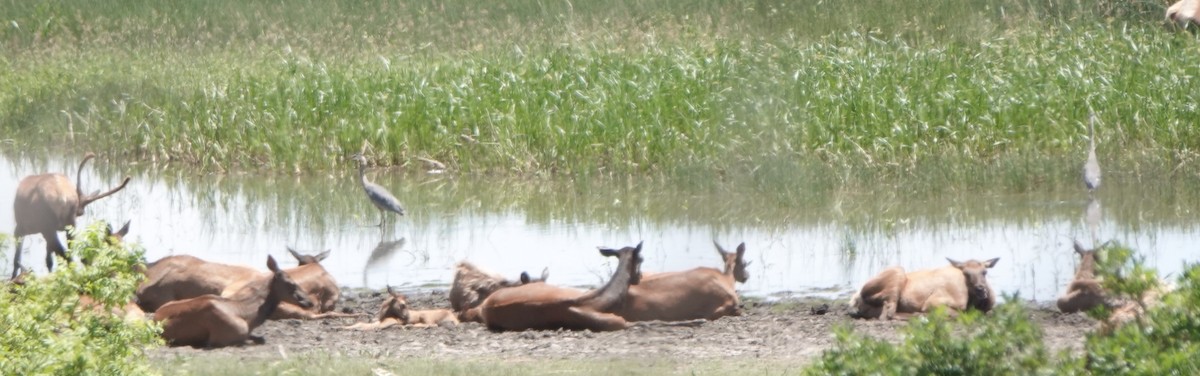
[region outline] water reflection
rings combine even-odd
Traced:
[[[396,252],[402,249],[407,239],[402,237],[398,239],[392,240],[381,239],[371,252],[363,268],[362,275],[362,286],[371,286],[368,280],[368,276],[373,275],[373,271],[386,273],[388,265]]]
[[[143,245],[150,260],[173,254],[189,254],[219,262],[259,265],[267,253],[282,256],[288,243],[306,249],[332,249],[332,255],[321,264],[344,286],[382,288],[388,285],[412,288],[448,285],[456,262],[463,259],[512,277],[528,270],[553,269],[556,284],[595,285],[615,267],[596,253],[595,246],[621,247],[645,240],[645,271],[681,270],[698,266],[722,267],[711,242],[747,243],[752,279],[739,290],[753,295],[846,293],[889,264],[915,269],[944,265],[946,258],[1002,258],[989,275],[994,287],[1003,292],[1021,292],[1023,298],[1052,300],[1073,275],[1075,261],[1070,243],[1072,238],[1115,239],[1147,254],[1147,261],[1165,274],[1178,271],[1200,240],[1200,220],[1195,214],[1200,195],[1193,186],[1121,187],[1119,178],[1105,184],[1103,211],[1099,199],[1084,203],[1079,189],[1053,188],[1021,193],[954,191],[932,197],[882,188],[866,191],[842,189],[806,192],[804,187],[769,187],[738,181],[682,184],[650,180],[534,180],[423,174],[403,175],[401,170],[373,169],[368,178],[389,187],[407,206],[408,215],[376,228],[378,210],[363,198],[351,163],[336,172],[312,176],[289,176],[248,173],[198,176],[175,168],[157,169],[110,163],[101,158],[83,172],[89,186],[112,186],[126,173],[134,177],[124,192],[94,203],[79,223],[102,219],[117,223],[132,219],[130,239]],[[45,171],[71,171],[75,160],[10,158],[0,160],[0,230],[11,232],[13,221],[10,204],[20,177]],[[26,237],[26,253],[45,248],[40,238]]]

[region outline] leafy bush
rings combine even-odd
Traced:
[[[836,329],[837,345],[806,370],[809,375],[1008,375],[1049,374],[1128,375],[1200,374],[1200,264],[1187,266],[1177,282],[1174,291],[1158,279],[1156,271],[1145,266],[1142,257],[1123,245],[1105,246],[1098,255],[1097,274],[1118,308],[1097,307],[1087,314],[1103,323],[1121,309],[1122,302],[1142,302],[1138,309],[1146,312],[1142,317],[1114,328],[1110,332],[1096,331],[1088,335],[1082,357],[1065,353],[1056,358],[1048,356],[1038,326],[1030,321],[1024,307],[1012,296],[988,315],[969,312],[952,321],[941,311],[911,320],[905,329],[903,342],[895,344],[854,334],[847,328]]]
[[[129,302],[142,275],[134,270],[142,263],[142,251],[134,246],[110,244],[104,223],[94,223],[85,230],[76,232],[70,254],[90,261],[89,265],[67,264],[61,259],[57,260],[60,266],[54,273],[38,277],[26,276],[22,284],[5,283],[0,290],[0,328],[6,328],[0,339],[0,374],[15,375],[66,374],[70,375],[91,374],[131,375],[151,373],[144,350],[160,343],[157,325],[148,321],[127,321],[109,313],[109,309],[88,309],[80,305],[80,297],[85,294],[104,307],[118,308]]]
[[[1008,297],[1007,302],[1000,305],[988,316],[976,311],[970,311],[952,319],[942,310],[911,320],[905,329],[902,343],[894,345],[882,340],[856,335],[846,328],[837,328],[837,346],[822,355],[821,359],[804,371],[810,375],[847,375],[868,374],[891,375],[1026,375],[1049,371],[1050,360],[1045,349],[1040,328],[1030,321],[1023,305],[1014,297]]]
[[[1114,329],[1111,334],[1094,333],[1088,336],[1085,357],[1075,361],[1075,366],[1094,374],[1104,375],[1115,374],[1197,374],[1200,370],[1200,265],[1189,265],[1175,283],[1179,288],[1172,290],[1159,280],[1155,271],[1144,266],[1142,258],[1126,247],[1119,245],[1105,248],[1097,272],[1103,279],[1103,285],[1117,299],[1142,303],[1146,312],[1142,318]],[[1106,320],[1114,313],[1102,308],[1088,313],[1099,320]]]

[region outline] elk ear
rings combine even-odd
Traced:
[[[1087,250],[1080,244],[1078,240],[1073,240],[1073,246],[1076,253],[1082,254],[1086,252]]]
[[[719,253],[722,257],[729,252],[728,252],[715,240],[714,239],[713,243]]]
[[[736,250],[738,259],[744,258],[743,257],[746,251],[746,247],[744,242],[740,243]]]
[[[390,286],[387,286],[387,290],[388,294],[392,296],[396,296],[400,294],[396,292],[395,292],[392,286],[388,285]]]
[[[327,250],[320,253],[314,256],[317,262],[322,261],[325,259],[330,255],[331,251],[332,250],[328,249]]]
[[[984,262],[985,267],[987,268],[991,268],[998,262],[999,258],[994,258]]]
[[[302,259],[302,255],[301,255],[291,247],[287,245],[287,250],[293,257],[299,261],[303,260]]]
[[[642,251],[643,241],[639,241],[639,242],[633,251],[635,255],[638,255]]]
[[[609,248],[598,247],[600,254],[607,257],[612,257],[617,256],[617,251],[613,249]]]
[[[964,265],[962,262],[951,259],[947,257],[946,259],[948,260],[951,265],[955,267],[960,269],[964,267]]]
[[[128,234],[131,220],[127,220],[123,226],[115,233],[109,232],[119,237],[123,237]]]
[[[544,268],[541,274],[540,280],[544,282],[545,281],[548,279],[548,267]]]
[[[527,272],[522,272],[520,276],[520,280],[522,284],[526,284],[530,283],[531,279],[531,278]]]
[[[270,255],[268,255],[267,266],[269,270],[275,273],[279,273],[281,271],[280,270],[275,259]]]

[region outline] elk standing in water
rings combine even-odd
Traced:
[[[534,282],[544,282],[548,277],[548,269],[544,269],[540,278],[536,279],[531,278],[527,273],[523,271],[518,281],[510,281],[500,275],[486,271],[466,261],[461,261],[456,266],[456,272],[449,295],[452,310],[458,315],[458,319],[464,322],[482,322],[477,307],[489,296],[496,291],[505,288],[513,287]]]
[[[459,320],[451,310],[445,309],[419,310],[420,311],[410,310],[405,295],[395,292],[389,285],[388,290],[389,298],[385,300],[374,321],[369,323],[357,323],[342,329],[369,330],[380,330],[396,325],[418,327],[430,327],[442,325],[452,326],[458,324]]]
[[[651,320],[672,321],[679,321],[701,319],[714,320],[724,316],[740,315],[740,300],[735,288],[735,283],[748,281],[747,262],[743,261],[746,248],[744,242],[738,246],[735,253],[725,251],[720,245],[714,242],[718,252],[725,264],[723,271],[707,267],[701,267],[686,271],[646,274],[638,284],[630,286],[628,294],[617,314],[630,321],[647,321]]]
[[[15,226],[14,236],[17,240],[13,258],[14,264],[12,275],[13,279],[20,273],[22,240],[25,235],[41,234],[46,241],[46,264],[48,270],[53,270],[54,254],[66,258],[65,248],[58,239],[57,232],[66,230],[67,226],[75,226],[75,219],[85,213],[86,206],[95,201],[113,194],[124,188],[131,178],[126,177],[120,185],[102,194],[84,195],[81,186],[81,171],[88,161],[96,156],[92,153],[87,153],[79,165],[77,172],[77,181],[75,185],[64,174],[52,173],[27,176],[20,181],[14,201]],[[68,231],[67,238],[69,244],[73,237]]]
[[[617,269],[606,285],[598,289],[586,292],[539,283],[533,283],[497,290],[480,305],[480,314],[487,327],[492,331],[551,330],[558,329],[608,331],[625,329],[631,325],[624,319],[612,313],[620,307],[627,294],[629,286],[638,283],[641,277],[640,272],[642,243],[634,247],[626,247],[619,250],[600,248],[600,254],[609,257],[617,257],[619,261]]]
[[[973,308],[986,312],[995,305],[995,297],[986,279],[987,270],[996,264],[998,257],[985,261],[970,260],[963,262],[947,259],[952,265],[907,273],[900,267],[888,268],[864,284],[860,291],[854,295],[850,303],[854,317],[892,319],[899,313],[925,313],[938,306],[943,306],[955,312]]]
[[[230,296],[206,295],[195,298],[171,302],[162,306],[155,312],[154,320],[162,323],[163,329],[162,337],[172,346],[219,347],[245,344],[247,338],[259,344],[266,342],[260,337],[252,336],[251,332],[268,319],[282,301],[306,308],[313,305],[297,283],[278,267],[273,257],[268,256],[267,266],[272,274],[258,277],[240,287],[238,291]]]

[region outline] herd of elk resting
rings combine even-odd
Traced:
[[[562,329],[603,331],[620,330],[649,320],[664,325],[687,324],[743,314],[735,285],[748,279],[745,243],[730,252],[714,242],[724,268],[699,267],[685,271],[642,273],[642,244],[619,249],[599,248],[601,256],[616,258],[618,265],[606,283],[598,289],[584,290],[547,284],[548,269],[536,279],[523,272],[517,280],[509,280],[464,261],[457,264],[449,295],[450,309],[412,310],[405,296],[392,290],[372,322],[356,323],[343,329],[377,330],[395,326],[428,327],[476,321],[495,331],[546,330]],[[287,248],[299,266],[282,270],[269,255],[266,270],[211,262],[189,255],[169,256],[147,264],[133,302],[107,311],[126,320],[146,319],[146,311],[164,327],[162,335],[168,344],[201,347],[217,347],[264,342],[250,333],[268,319],[320,319],[361,315],[334,311],[341,295],[335,280],[320,264],[331,251],[308,256]],[[852,317],[892,319],[941,307],[953,313],[971,309],[987,312],[995,305],[995,294],[986,281],[987,270],[996,265],[998,259],[950,261],[948,266],[909,272],[900,267],[887,268],[868,281],[850,298]],[[47,269],[53,269],[54,255],[67,256],[56,234],[73,225],[88,204],[122,190],[130,179],[104,193],[84,195],[79,181],[74,184],[65,175],[52,173],[25,177],[19,184],[14,204],[17,243],[11,284],[22,285],[20,249],[23,235],[40,234],[46,239]],[[1096,251],[1073,245],[1081,260],[1075,277],[1057,304],[1064,313],[1084,311],[1103,304],[1115,313],[1101,328],[1110,328],[1139,317],[1166,290],[1161,288],[1140,301],[1121,301],[1109,297],[1095,276]],[[76,307],[104,311],[85,294]],[[110,240],[119,241],[130,230],[128,221],[122,229],[110,232]],[[80,163],[77,176],[93,155],[89,152]]]

